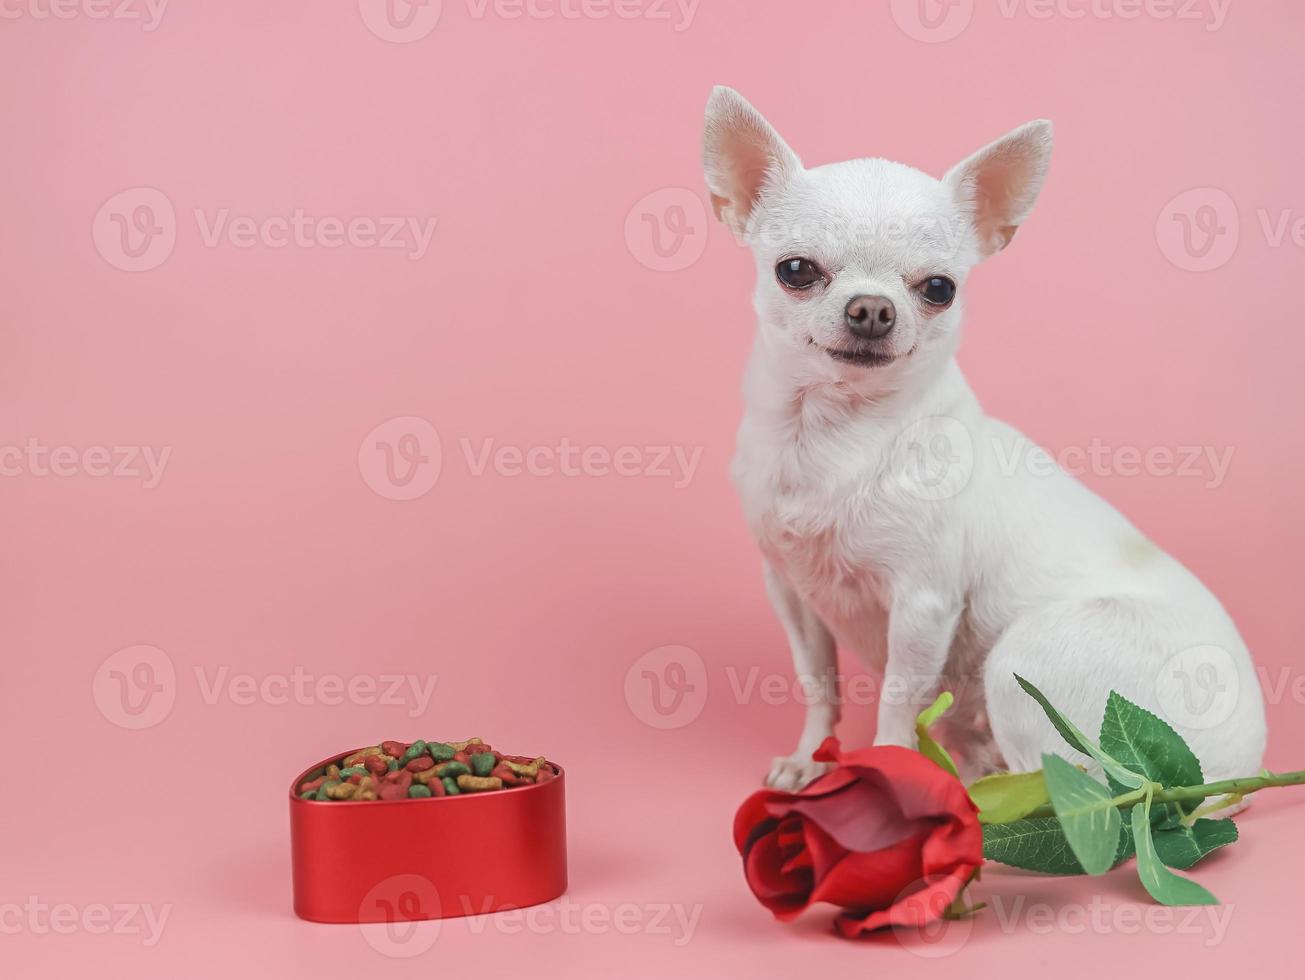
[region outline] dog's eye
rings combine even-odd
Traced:
[[[918,288],[925,301],[932,305],[939,306],[946,306],[950,304],[955,296],[956,288],[955,283],[947,277],[935,276],[923,281]]]
[[[783,260],[776,266],[776,275],[781,283],[791,289],[804,290],[823,280],[824,275],[821,269],[814,263],[807,259],[798,257]]]

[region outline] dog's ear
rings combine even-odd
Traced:
[[[757,201],[765,187],[782,182],[801,168],[800,160],[763,116],[734,90],[723,86],[717,86],[712,90],[706,109],[704,141],[704,166],[706,179],[716,216],[739,236],[744,234]]]
[[[1053,140],[1051,123],[1046,120],[1036,120],[1019,127],[975,153],[951,169],[943,178],[964,210],[970,214],[980,252],[980,258],[985,258],[1004,248],[1033,208],[1049,166]]]

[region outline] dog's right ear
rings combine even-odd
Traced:
[[[802,168],[800,160],[763,116],[732,88],[717,86],[712,90],[706,109],[704,141],[704,166],[706,179],[716,216],[739,236],[743,236],[758,199],[766,186],[780,182]]]

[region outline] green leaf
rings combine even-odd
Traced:
[[[1119,843],[1122,821],[1109,789],[1063,758],[1045,753],[1043,759],[1047,786],[1056,814],[1070,846],[1086,873],[1093,875],[1102,874],[1113,866]]]
[[[1070,847],[1058,820],[1053,817],[1044,817],[983,826],[984,858],[1018,868],[1056,875],[1076,875],[1085,873]]]
[[[1153,843],[1160,860],[1169,867],[1184,870],[1193,866],[1214,850],[1236,841],[1239,835],[1237,827],[1230,818],[1220,819],[1199,819],[1190,827],[1179,826],[1173,829],[1153,832]]]
[[[1219,903],[1215,896],[1196,882],[1170,871],[1160,860],[1153,840],[1150,813],[1150,796],[1147,800],[1134,806],[1131,813],[1131,821],[1137,852],[1137,864],[1139,877],[1149,894],[1160,904],[1171,906],[1214,905]]]
[[[967,788],[971,799],[979,809],[979,820],[983,823],[1006,823],[1023,818],[1036,809],[1050,802],[1044,774],[1041,770],[1027,773],[1004,773],[989,775],[978,780]]]
[[[1160,718],[1112,691],[1109,696],[1100,732],[1100,745],[1103,750],[1125,767],[1164,787],[1195,786],[1204,782],[1201,766],[1196,756],[1178,733]],[[1152,809],[1152,818],[1157,827],[1174,827],[1183,813],[1176,805],[1168,804]],[[1108,781],[1116,794],[1124,792],[1124,785],[1107,770]]]
[[[1058,820],[1054,817],[1039,817],[983,826],[984,854],[986,859],[1021,869],[1055,875],[1080,875],[1086,873],[1070,847]],[[1115,858],[1115,864],[1132,854],[1132,836],[1124,824]]]
[[[958,771],[952,759],[945,749],[933,739],[928,730],[953,704],[953,695],[949,692],[943,691],[936,699],[933,704],[918,715],[916,722],[916,732],[920,752],[952,775],[958,777]]]
[[[1053,725],[1065,740],[1074,748],[1085,755],[1095,760],[1120,783],[1131,788],[1140,788],[1145,780],[1138,774],[1131,772],[1090,740],[1067,718],[1051,704],[1043,693],[1017,673],[1015,678],[1025,692],[1035,699],[1042,708]]]
[[[1120,848],[1116,856],[1116,865],[1135,856],[1136,852],[1135,840],[1130,821],[1121,819],[1122,827]]]

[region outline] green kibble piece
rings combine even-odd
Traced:
[[[329,801],[332,799],[328,794],[328,790],[336,786],[340,785],[340,781],[327,781],[322,784],[317,791],[316,799],[320,801]]]
[[[487,777],[493,769],[495,764],[495,756],[491,753],[478,753],[470,755],[472,773],[476,776],[481,777]]]
[[[445,762],[451,760],[457,751],[449,744],[440,742],[428,742],[427,748],[432,758],[437,762]]]
[[[341,777],[348,777],[354,775],[367,775],[368,771],[364,766],[354,766],[341,770]]]
[[[309,790],[300,794],[300,798],[306,800],[313,800],[317,798],[317,790]]]
[[[447,777],[454,778],[459,775],[466,775],[470,774],[470,768],[465,764],[456,760],[445,763],[437,768],[437,773],[442,779]]]
[[[409,798],[427,798],[432,796],[432,792],[427,786],[419,784],[414,784],[409,787],[408,794]]]
[[[462,792],[453,777],[442,777],[441,782],[445,789],[447,796],[458,795]]]
[[[400,768],[400,761],[395,759],[391,759],[387,764],[388,771],[394,771]]]

